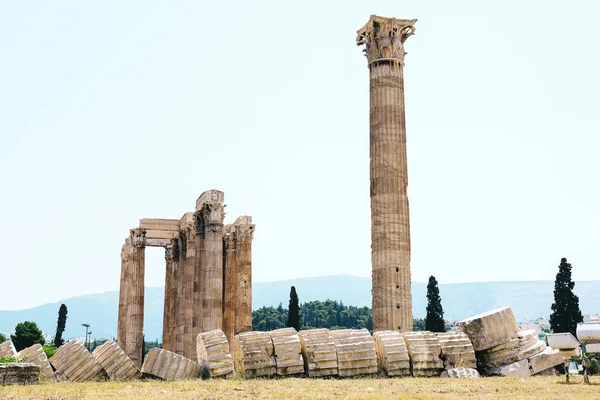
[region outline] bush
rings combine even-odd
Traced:
[[[7,338],[4,334],[0,333],[0,343],[2,343],[6,341],[7,339]]]
[[[55,353],[57,349],[55,345],[51,344],[52,345],[43,345],[42,347],[45,353],[48,358],[52,357]]]
[[[11,335],[11,339],[17,351],[20,351],[37,343],[41,344],[45,344],[45,339],[44,339],[42,331],[40,330],[35,322],[25,321],[16,325],[15,330],[15,334]]]
[[[599,371],[600,368],[600,364],[598,360],[594,358],[593,357],[590,361],[590,366],[589,371],[588,371],[590,375],[597,375]]]

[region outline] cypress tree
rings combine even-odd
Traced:
[[[64,342],[62,335],[64,331],[66,326],[67,314],[67,308],[65,304],[62,304],[59,309],[58,316],[57,327],[54,340],[54,345],[59,348]]]
[[[434,332],[445,332],[445,325],[443,315],[444,314],[439,293],[438,283],[434,276],[430,276],[427,288],[427,301],[425,325],[425,329]]]
[[[571,278],[571,264],[567,263],[567,258],[562,258],[559,267],[559,272],[557,273],[554,288],[554,302],[551,307],[552,311],[549,321],[551,328],[554,333],[562,333],[571,332],[575,337],[576,333],[577,323],[583,321],[583,317],[580,310],[578,297],[572,292],[575,285]]]
[[[301,319],[299,304],[299,299],[294,286],[291,286],[290,295],[289,305],[288,310],[288,319],[287,326],[295,328],[298,332],[300,329],[300,317]]]

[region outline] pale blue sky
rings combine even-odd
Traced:
[[[600,280],[600,127],[599,28],[600,3],[593,1],[550,2],[414,1],[225,1],[102,1],[0,1],[0,189],[0,248],[2,256],[0,309],[19,309],[82,294],[119,289],[120,245],[141,217],[177,218],[194,208],[196,197],[207,188],[225,191],[228,222],[243,214],[252,215],[257,226],[253,250],[253,279],[259,281],[334,274],[370,275],[370,237],[368,132],[368,68],[360,48],[355,45],[355,33],[372,14],[418,19],[416,35],[408,40],[405,75],[413,281],[423,281],[434,274],[440,283],[511,280],[553,280],[561,257],[568,257],[576,280]],[[163,251],[148,248],[146,285],[162,286],[164,278]]]

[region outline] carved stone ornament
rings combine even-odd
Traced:
[[[405,19],[386,18],[372,15],[369,20],[362,28],[357,31],[357,46],[365,45],[364,51],[369,63],[386,60],[393,61],[398,61],[403,64],[405,53],[403,45],[407,38],[414,34],[416,19],[409,20]]]
[[[249,243],[251,242],[253,238],[253,234],[255,229],[255,225],[251,224],[247,224],[249,225],[235,225],[235,238],[238,243]]]
[[[165,246],[165,259],[167,263],[173,262],[174,260],[174,249],[172,244],[170,244]]]
[[[133,229],[129,232],[131,233],[131,237],[132,245],[135,247],[145,247],[146,236],[146,231],[142,229]]]
[[[214,202],[216,203],[205,203],[199,213],[205,228],[212,231],[222,231],[223,227],[224,213],[224,208],[223,204]]]

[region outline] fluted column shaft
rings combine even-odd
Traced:
[[[180,355],[184,355],[185,311],[186,279],[185,267],[186,265],[187,243],[187,238],[183,231],[180,231],[177,241],[179,249],[179,258],[177,262],[177,269],[175,273],[175,293],[176,295],[174,300],[175,316],[175,352]]]
[[[195,309],[194,298],[197,294],[199,286],[196,279],[196,265],[197,259],[196,255],[197,249],[197,244],[195,232],[195,228],[192,224],[185,228],[186,246],[185,271],[184,294],[183,298],[184,316],[183,343],[184,356],[193,360],[197,359],[195,344],[195,332],[194,325],[197,325],[197,317],[195,321]]]
[[[411,273],[410,268],[410,231],[407,186],[406,130],[403,71],[405,51],[403,42],[414,33],[415,20],[403,20],[381,17],[373,15],[364,27],[358,31],[357,45],[365,45],[365,54],[369,62],[370,80],[370,177],[372,256],[372,301],[374,330],[389,330],[412,331]]]
[[[235,229],[235,246],[237,273],[237,288],[235,308],[236,309],[235,334],[252,331],[252,243],[255,226],[251,222],[251,217],[241,217],[234,223]]]
[[[177,241],[173,239],[172,243],[165,248],[165,258],[166,264],[165,287],[163,321],[163,340],[162,348],[174,352],[176,351],[176,309],[175,304],[177,295],[176,290],[176,281],[178,265],[178,250]]]
[[[231,225],[226,225],[223,243],[223,277],[224,281],[223,286],[223,330],[229,342],[232,343],[235,335],[236,297],[238,297],[238,286],[235,243],[235,233],[231,231]]]
[[[137,366],[141,367],[143,344],[144,306],[144,285],[145,263],[145,231],[136,229],[131,231],[131,236],[126,241],[121,253],[122,263],[121,282],[119,306],[118,325],[118,344]]]

